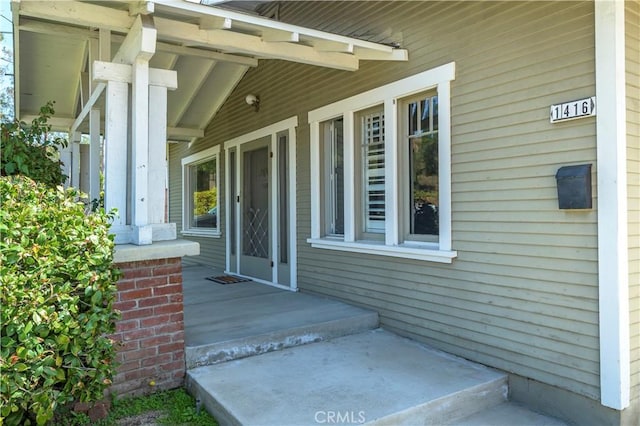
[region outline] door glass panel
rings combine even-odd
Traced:
[[[230,168],[229,172],[230,180],[230,204],[228,207],[230,210],[230,227],[231,231],[230,242],[230,249],[231,255],[236,255],[236,231],[237,199],[237,190],[236,173],[237,169],[236,160],[236,151],[231,151],[229,155],[229,162]]]
[[[243,238],[242,253],[246,256],[256,257],[265,259],[269,258],[269,162],[268,147],[253,150],[244,153],[243,182],[244,191],[243,200]]]
[[[279,257],[280,263],[284,264],[288,263],[288,237],[289,233],[288,218],[288,147],[286,135],[278,135],[278,148],[279,158],[278,165],[279,171],[278,175],[279,185],[279,245],[280,250]]]

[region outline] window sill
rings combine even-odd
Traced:
[[[457,257],[457,251],[442,251],[432,244],[418,244],[414,242],[395,246],[388,246],[381,242],[379,243],[371,241],[361,242],[346,242],[334,239],[308,239],[307,241],[314,248],[353,252],[403,258],[443,263],[452,263],[453,259]]]
[[[209,238],[221,238],[221,234],[222,235],[220,231],[208,231],[210,232],[204,231],[186,230],[182,230],[184,231],[181,231],[181,235],[186,236],[196,237]]]

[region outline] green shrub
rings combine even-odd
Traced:
[[[90,402],[102,398],[104,389],[110,384],[114,371],[115,346],[106,335],[114,332],[117,314],[112,307],[116,294],[116,284],[119,273],[113,266],[113,237],[108,234],[109,215],[101,211],[87,215],[83,204],[77,201],[79,194],[72,189],[51,188],[22,176],[0,177],[0,275],[2,282],[0,297],[1,312],[0,367],[2,374],[0,380],[0,425],[44,424],[51,419],[56,408],[72,401]]]
[[[48,119],[54,114],[53,102],[49,102],[40,109],[39,115],[32,122],[30,126],[23,122],[15,121],[1,122],[0,127],[0,172],[1,176],[22,175],[28,176],[37,181],[42,182],[52,187],[62,184],[67,178],[62,172],[59,158],[59,148],[67,146],[67,141],[51,133],[51,126],[47,124]]]
[[[194,203],[194,215],[202,215],[206,213],[211,209],[217,205],[217,190],[218,189],[214,188],[210,190],[195,192]]]

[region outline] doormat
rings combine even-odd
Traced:
[[[250,279],[236,276],[228,275],[223,275],[221,276],[216,276],[206,277],[206,279],[212,281],[216,283],[225,285],[228,284],[232,284],[251,281]]]

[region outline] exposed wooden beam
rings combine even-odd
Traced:
[[[242,56],[189,47],[167,43],[157,42],[156,47],[157,52],[162,52],[188,56],[192,56],[204,58],[222,62],[234,63],[254,67],[258,66],[258,60],[251,57]],[[21,19],[19,30],[24,31],[61,36],[66,36],[74,38],[84,37],[88,39],[98,37],[96,31],[76,27],[72,27],[61,24],[48,23],[25,18]],[[111,34],[111,41],[116,42],[122,42],[125,37],[119,34]],[[102,56],[102,47],[101,49],[101,58]]]
[[[156,18],[155,23],[159,35],[179,42],[230,50],[240,53],[258,56],[264,58],[278,59],[332,68],[352,71],[358,69],[358,60],[355,56],[329,52],[319,52],[312,47],[303,45],[290,43],[284,44],[264,42],[260,37],[223,30],[211,31],[201,31],[197,25],[160,18]]]
[[[85,105],[88,100],[90,96],[91,92],[89,88],[90,87],[89,82],[89,72],[81,72],[80,79],[79,83],[81,96],[80,99],[80,105]]]
[[[157,17],[156,22],[159,36],[189,45],[205,46],[265,58],[280,59],[340,69],[353,70],[358,69],[358,58],[335,52],[320,52],[308,46],[290,43],[285,46],[266,42],[258,37],[229,31],[213,30],[202,31],[198,25]],[[393,52],[399,50],[388,46],[273,21],[268,19],[182,1],[168,0],[155,0],[156,9],[160,6],[166,11],[198,17],[207,16],[240,21],[247,25],[253,25],[259,30],[277,30],[297,33],[312,41],[316,39],[340,43],[354,46],[356,55],[368,53],[368,59],[405,60],[406,52],[400,54]],[[104,28],[124,33],[128,33],[134,21],[128,12],[98,5],[71,1],[29,2],[18,3],[21,15],[92,27]],[[370,51],[386,53],[374,55]]]
[[[114,55],[113,62],[118,63],[132,64],[137,59],[148,61],[152,57],[156,50],[156,46],[157,32],[154,26],[153,20],[150,16],[138,15],[135,19],[133,24],[115,56]]]
[[[134,16],[140,14],[145,15],[154,14],[154,3],[146,1],[138,1],[140,2],[129,3],[129,15]]]
[[[215,16],[205,16],[199,19],[199,26],[201,30],[209,30],[232,29],[232,20],[228,18],[219,17]]]
[[[405,49],[395,49],[390,52],[382,52],[358,48],[360,47],[354,46],[354,53],[359,59],[364,60],[370,60],[393,61],[408,61],[408,51]]]
[[[83,122],[91,110],[93,106],[100,96],[106,87],[106,83],[98,83],[92,93],[88,100],[83,107],[80,113],[71,126],[69,132],[72,133],[76,132],[79,127]]]
[[[55,35],[61,37],[68,37],[76,39],[79,38],[86,38],[95,37],[95,32],[84,28],[67,26],[62,24],[57,24],[35,20],[24,17],[20,18],[18,30],[22,31],[50,35]]]
[[[100,28],[98,34],[99,38],[99,60],[104,61],[111,61],[111,45],[112,39],[110,30],[102,28]]]
[[[129,16],[128,12],[102,6],[74,1],[26,1],[18,3],[20,16],[27,16],[42,19],[46,19],[76,25],[89,27],[104,28],[123,33],[128,33],[136,17]]]
[[[110,81],[128,83],[132,83],[132,66],[128,64],[123,64],[98,61],[94,61],[93,66],[93,77],[95,81],[104,83]],[[151,68],[149,70],[149,84],[153,86],[158,86],[165,87],[169,90],[173,90],[177,89],[177,75],[176,71]]]
[[[199,138],[204,136],[204,130],[202,129],[187,128],[181,127],[167,127],[167,138],[172,139],[188,141],[192,138]]]
[[[250,15],[232,10],[219,8],[208,5],[193,3],[185,1],[165,0],[155,0],[156,8],[160,7],[166,10],[172,10],[178,13],[191,13],[195,16],[207,15],[223,17],[246,24],[253,25],[267,29],[275,29],[292,32],[296,32],[303,36],[353,44],[358,47],[389,52],[394,49],[390,46],[377,43],[356,39],[349,37],[276,21],[263,17]]]
[[[275,29],[268,29],[263,31],[261,37],[263,41],[268,42],[299,42],[299,33],[295,32],[279,30]]]
[[[226,3],[232,0],[185,0],[192,3],[193,3],[205,5],[210,6],[214,6],[220,4]]]
[[[157,42],[157,50],[168,53],[172,53],[180,55],[191,56],[204,58],[222,62],[234,63],[251,67],[256,67],[258,64],[258,60],[254,58],[217,52],[207,50],[175,45],[167,43]]]
[[[86,62],[88,55],[88,46],[86,42],[82,43],[84,48],[82,60],[76,63],[76,70],[73,74],[66,76],[71,80],[75,78],[77,83],[74,88],[75,92],[73,95],[74,103],[74,107],[72,111],[72,115],[76,113],[80,105],[82,105],[83,93],[82,80],[84,72]]]
[[[351,43],[347,43],[339,42],[328,40],[318,40],[313,42],[313,47],[317,50],[321,52],[333,52],[350,53],[350,54],[354,52],[354,45]]]

